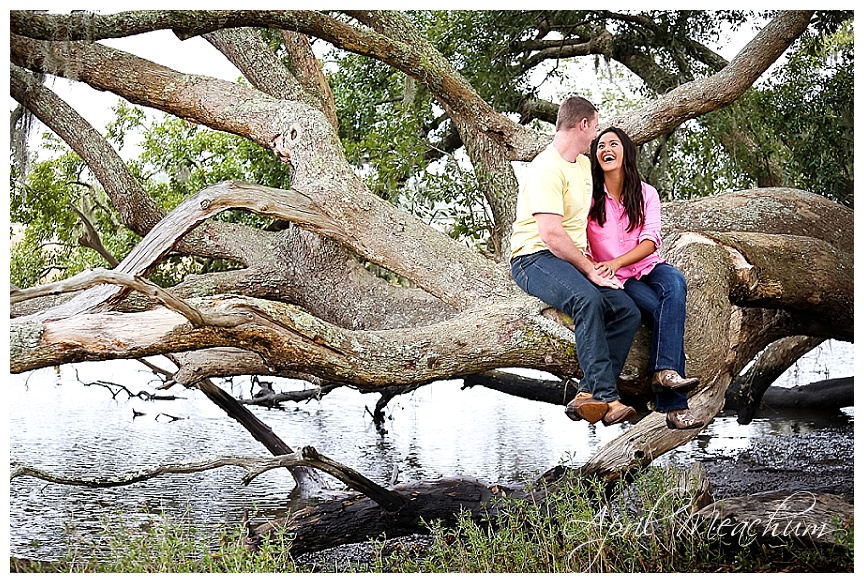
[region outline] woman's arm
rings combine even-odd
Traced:
[[[616,278],[606,275],[597,271],[592,263],[573,242],[563,227],[561,215],[546,213],[535,213],[534,217],[537,223],[540,237],[544,243],[555,256],[568,262],[585,275],[588,280],[599,286],[621,289],[622,285]]]

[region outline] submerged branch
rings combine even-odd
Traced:
[[[238,402],[244,405],[256,405],[270,407],[278,406],[280,403],[288,401],[292,402],[311,401],[312,399],[319,400],[333,390],[344,385],[337,383],[330,383],[304,390],[265,394],[257,395],[250,399],[239,399]]]
[[[28,476],[59,484],[97,488],[108,488],[128,485],[171,474],[187,474],[205,471],[227,466],[237,466],[248,470],[242,482],[247,486],[254,477],[272,469],[283,467],[289,468],[304,464],[301,455],[296,453],[273,457],[229,456],[203,461],[163,465],[154,468],[131,473],[115,478],[76,478],[64,476],[22,464],[14,464],[9,480],[21,477]]]
[[[273,457],[229,456],[181,464],[168,464],[145,470],[130,473],[117,478],[72,478],[22,464],[15,463],[10,473],[10,480],[21,477],[29,476],[53,483],[94,488],[105,488],[129,485],[169,474],[190,474],[230,466],[242,467],[248,471],[241,481],[247,486],[253,479],[270,470],[281,468],[294,468],[300,466],[313,467],[325,471],[377,503],[386,511],[396,511],[404,505],[405,499],[400,494],[379,486],[358,472],[319,453],[312,446],[304,446],[300,453],[293,453]]]

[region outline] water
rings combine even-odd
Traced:
[[[253,411],[295,450],[307,444],[385,485],[397,469],[400,482],[467,474],[491,483],[519,482],[564,460],[577,464],[585,461],[605,443],[621,433],[624,428],[571,422],[559,406],[530,402],[480,387],[464,389],[460,382],[440,382],[392,400],[386,410],[385,434],[377,430],[368,411],[374,410],[378,394],[365,395],[339,388],[320,400],[286,405],[284,411],[253,407]],[[116,399],[102,382],[122,384],[134,393],[155,391],[154,376],[140,362],[88,363],[10,376],[10,460],[67,476],[112,477],[154,466],[233,455],[268,455],[265,449],[205,397],[194,390],[172,389],[177,401],[146,401],[121,394]],[[192,475],[171,475],[120,488],[94,489],[59,485],[28,477],[16,479],[9,488],[10,556],[49,560],[61,557],[69,534],[93,538],[103,525],[118,520],[151,524],[161,515],[187,517],[197,524],[237,524],[245,510],[260,518],[280,517],[295,507],[287,497],[295,484],[286,470],[270,471],[243,487],[241,468],[225,468]],[[812,431],[827,423],[851,423],[855,412],[850,408],[839,416],[762,417],[743,427],[731,416],[717,418],[693,441],[663,456],[676,463],[735,453],[760,436]],[[774,384],[787,386],[853,375],[852,345],[830,341],[810,353]],[[249,397],[249,378],[225,389],[238,397]],[[297,390],[305,386],[273,378],[277,390]]]

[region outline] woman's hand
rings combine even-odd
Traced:
[[[595,270],[601,275],[605,277],[613,277],[621,267],[616,260],[611,260],[609,261],[604,261],[595,263]]]

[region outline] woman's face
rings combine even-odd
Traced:
[[[623,146],[617,134],[611,131],[602,135],[598,141],[596,155],[600,167],[604,172],[608,172],[619,169],[623,167],[624,159]]]

